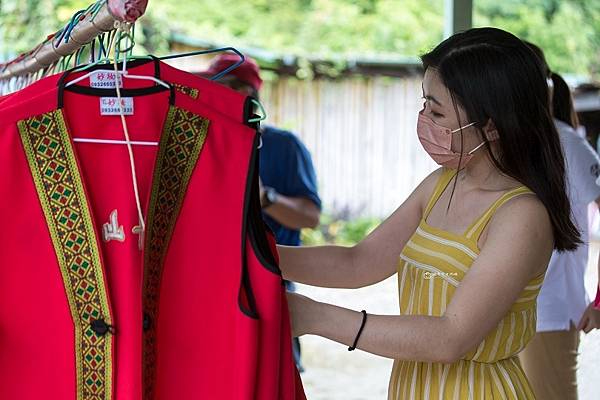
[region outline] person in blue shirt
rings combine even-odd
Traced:
[[[316,228],[319,223],[321,208],[321,201],[318,194],[316,176],[310,153],[297,136],[290,132],[270,126],[261,127],[262,146],[259,157],[260,194],[264,220],[273,232],[277,243],[282,245],[295,246],[301,245],[300,229],[305,228]],[[255,61],[247,56],[244,62],[219,80],[219,82],[241,93],[257,98],[262,84],[259,67]],[[238,55],[224,54],[215,58],[207,71],[203,72],[202,76],[212,76],[239,61]],[[294,338],[293,346],[295,362],[299,370],[303,371],[300,359],[300,344],[298,338]],[[294,283],[286,281],[286,286],[289,291],[294,291]]]
[[[278,244],[293,246],[301,245],[300,228],[315,228],[319,222],[321,202],[317,192],[316,177],[310,154],[302,142],[293,133],[275,128],[268,125],[261,130],[262,143],[259,174],[262,188],[261,193],[261,203],[263,207],[264,219],[274,233]]]

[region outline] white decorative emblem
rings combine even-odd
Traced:
[[[106,243],[112,240],[116,240],[122,243],[125,239],[125,236],[123,226],[118,224],[118,213],[116,209],[111,212],[109,218],[109,222],[104,224],[103,225],[103,238]]]

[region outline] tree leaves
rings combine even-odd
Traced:
[[[416,56],[430,49],[442,40],[444,20],[444,0],[208,0],[196,1],[163,0],[150,2],[147,13],[140,21],[145,31],[136,39],[149,51],[167,50],[166,41],[172,29],[190,36],[216,43],[245,47],[260,47],[282,54],[292,54],[303,57],[316,56],[324,58],[385,56]],[[551,67],[556,71],[600,75],[600,2],[592,0],[478,0],[475,2],[474,22],[476,26],[490,25],[500,27],[537,44],[544,49]],[[0,5],[0,52],[14,54],[31,49],[48,35],[64,25],[75,11],[87,7],[91,0],[1,0]]]

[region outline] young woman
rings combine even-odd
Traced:
[[[558,135],[548,110],[548,89],[540,62],[526,45],[512,34],[493,28],[478,28],[454,35],[422,57],[425,72],[423,82],[424,107],[418,116],[417,133],[425,149],[442,167],[426,178],[394,213],[362,242],[351,248],[332,246],[305,248],[279,247],[281,268],[286,279],[321,287],[356,288],[378,283],[397,272],[399,283],[400,315],[371,315],[317,302],[300,295],[288,294],[294,334],[315,334],[378,355],[395,359],[389,387],[389,399],[530,399],[535,398],[516,356],[535,333],[536,301],[552,251],[573,250],[579,243],[579,233],[570,218],[570,206],[565,192],[564,163]]]

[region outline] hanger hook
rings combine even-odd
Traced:
[[[255,118],[252,118],[247,121],[250,123],[254,123],[262,121],[266,119],[267,117],[266,111],[263,106],[259,101],[255,99],[251,99],[251,102],[258,107],[262,116],[259,116]]]
[[[240,58],[240,60],[219,73],[210,78],[212,80],[217,80],[219,79],[231,71],[243,64],[245,60],[245,56],[240,52],[236,49],[231,47],[227,49],[232,51],[237,54]]]

